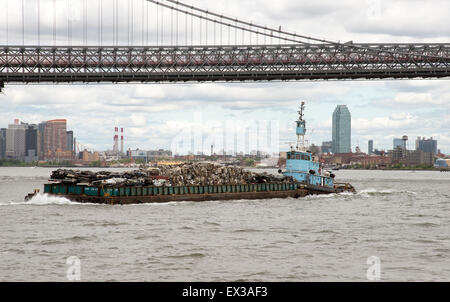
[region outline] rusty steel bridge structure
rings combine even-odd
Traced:
[[[113,2],[113,42],[105,45],[103,35],[103,10],[98,10],[98,45],[88,45],[87,7],[83,9],[83,46],[72,46],[72,23],[68,23],[68,46],[56,46],[56,5],[54,10],[53,45],[39,43],[26,45],[23,8],[22,13],[22,45],[0,45],[0,90],[8,83],[119,83],[198,82],[232,82],[323,80],[445,78],[450,76],[450,43],[391,43],[371,44],[347,42],[343,43],[308,37],[285,31],[280,28],[270,28],[228,17],[171,0],[141,0],[147,11],[142,10],[142,37],[140,45],[133,43],[133,25],[128,32],[128,45],[120,45],[118,23],[119,9],[117,0]],[[156,20],[158,25],[156,45],[149,46],[148,35],[149,29],[145,30],[149,20],[148,4],[157,5],[157,12],[167,9],[171,12],[170,43],[165,43],[163,25],[162,12]],[[185,44],[178,42],[178,19],[174,19],[174,14],[185,16]],[[200,42],[202,42],[202,22],[205,22],[203,43],[195,44],[193,37],[193,19],[200,20]],[[242,32],[242,42],[248,34],[250,43],[239,43],[237,31]],[[214,43],[208,39],[208,26],[214,28]],[[279,43],[260,43],[267,38],[274,39]],[[223,43],[223,34],[228,30],[228,43]],[[235,32],[234,44],[230,42],[230,30]],[[220,38],[216,31],[216,27],[220,27]],[[191,27],[187,26],[190,17]],[[130,9],[127,16],[130,20]]]
[[[95,83],[106,82],[110,83],[131,82],[177,82],[244,81],[302,80],[357,79],[440,78],[450,76],[450,44],[377,44],[339,45],[313,44],[306,45],[218,46],[160,47],[60,47],[16,46],[0,47],[0,82],[9,83]]]

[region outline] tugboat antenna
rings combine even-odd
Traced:
[[[297,145],[296,147],[297,151],[301,151],[304,152],[306,147],[305,146],[305,141],[304,137],[306,132],[306,121],[303,119],[305,107],[305,103],[303,100],[301,103],[300,110],[298,111],[299,115],[299,118],[297,122],[296,121],[297,127],[296,131],[297,137]]]
[[[299,115],[299,121],[302,121],[303,119],[304,114],[303,112],[305,108],[305,103],[303,100],[301,103],[300,110],[298,111]]]

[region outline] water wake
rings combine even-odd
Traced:
[[[26,204],[35,205],[60,205],[75,204],[75,203],[66,198],[53,196],[49,196],[48,194],[37,194],[37,195],[27,202],[26,203]]]
[[[369,189],[362,190],[356,193],[356,195],[365,196],[380,196],[385,195],[402,194],[413,195],[417,195],[417,193],[412,191],[402,190],[396,190],[388,189],[380,190],[372,188],[367,188]]]
[[[383,190],[372,188],[368,188],[363,190],[359,190],[355,193],[346,192],[335,194],[315,195],[311,195],[304,197],[307,199],[323,199],[334,198],[345,197],[366,198],[384,196],[399,194],[412,195],[417,195],[417,193],[412,191],[399,190],[383,189]]]
[[[87,204],[83,204],[74,202],[69,200],[69,199],[63,197],[51,196],[47,194],[39,193],[41,194],[38,194],[28,201],[16,202],[18,201],[12,201],[5,203],[0,203],[0,206],[17,205],[89,205]],[[90,205],[95,205],[93,204],[89,204]]]

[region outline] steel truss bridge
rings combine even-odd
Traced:
[[[135,46],[133,42],[133,30],[137,29],[128,21],[128,45],[120,45],[119,15],[122,10],[117,0],[111,1],[113,11],[112,26],[112,42],[105,45],[103,35],[104,7],[98,9],[98,46],[89,46],[87,5],[84,0],[82,28],[78,31],[83,33],[82,43],[72,43],[73,28],[70,19],[67,28],[69,45],[86,44],[82,46],[57,46],[56,7],[54,7],[53,46],[31,45],[25,45],[24,11],[22,2],[22,45],[0,45],[0,89],[7,83],[134,83],[165,82],[263,81],[385,79],[441,78],[450,76],[450,43],[434,44],[419,43],[405,44],[368,44],[340,43],[304,36],[278,29],[265,27],[207,11],[172,0],[146,0],[128,2],[128,20],[134,20],[132,5],[142,3],[142,25],[140,45],[149,45],[149,15],[149,5],[156,5],[156,17],[157,27],[156,46]],[[200,20],[199,38],[202,43],[194,44],[194,19]],[[164,31],[163,9],[168,10],[171,22]],[[184,34],[179,33],[178,22],[185,23]],[[257,43],[267,39],[276,39],[278,43]],[[241,32],[243,41],[248,36],[249,43],[238,43]],[[38,22],[39,43],[41,41],[40,26]],[[184,47],[179,42],[183,36],[185,40]],[[223,36],[228,36],[228,43],[223,41]],[[185,18],[178,21],[178,13]],[[234,31],[234,41],[229,40]],[[38,16],[40,5],[38,1]]]
[[[72,83],[77,82],[86,83],[107,82],[111,83],[130,82],[246,81],[341,79],[435,78],[450,76],[450,44],[363,44],[355,45],[366,50],[362,51],[354,46],[314,44],[310,45],[217,46],[179,47],[6,47],[0,47],[0,82],[11,83]],[[396,52],[409,54],[403,55]]]

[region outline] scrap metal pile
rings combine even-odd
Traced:
[[[167,177],[170,184],[174,186],[195,185],[226,185],[249,184],[277,182],[291,182],[294,180],[290,177],[276,176],[266,173],[256,173],[237,167],[224,166],[206,163],[198,163],[196,164],[190,163],[173,166],[164,166],[156,168],[149,168],[146,170],[149,176],[160,176]]]
[[[140,170],[121,172],[102,171],[98,172],[75,170],[58,169],[52,172],[50,180],[66,184],[93,185],[119,185],[123,186],[144,185],[153,185],[153,180],[147,177],[146,173]]]
[[[155,167],[125,172],[115,172],[105,171],[97,172],[74,170],[68,170],[60,169],[53,171],[50,180],[68,184],[115,186],[167,186],[212,185],[226,185],[251,184],[277,182],[293,182],[293,177],[277,176],[266,173],[256,173],[237,167],[233,167],[204,163],[187,163],[178,165]]]

